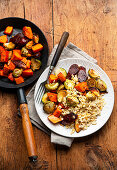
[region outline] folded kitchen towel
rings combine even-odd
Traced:
[[[31,120],[32,123],[37,127],[46,133],[51,136],[51,142],[57,144],[64,145],[70,147],[73,141],[73,138],[69,138],[61,136],[51,131],[43,124],[38,115],[35,108],[34,101],[34,96],[35,84],[32,89],[30,91],[27,96],[28,107],[29,111],[29,116]],[[88,55],[88,54],[83,51],[73,44],[71,43],[69,43],[64,49],[60,57],[60,61],[62,59],[70,58],[74,58],[85,59],[90,61],[96,64],[97,64],[97,60],[96,60]],[[52,51],[51,55],[49,56],[48,65],[50,65],[52,59],[55,53],[57,46],[56,44]]]

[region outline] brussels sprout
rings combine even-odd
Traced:
[[[33,41],[29,41],[26,45],[27,50],[28,49],[31,49],[33,45]]]
[[[64,97],[66,97],[67,93],[67,91],[65,90],[60,90],[57,95],[57,98],[58,102],[62,102]]]
[[[67,105],[74,107],[77,106],[78,102],[79,104],[79,99],[78,101],[77,97],[69,96],[66,98]]]
[[[4,46],[6,50],[13,50],[15,48],[15,44],[11,42],[7,43],[4,43],[3,46]]]
[[[26,57],[31,57],[31,55],[26,47],[23,47],[21,50],[21,54]]]
[[[48,101],[48,97],[47,93],[45,93],[42,98],[42,102],[45,103]]]
[[[16,68],[16,70],[15,68],[12,74],[13,76],[17,78],[18,77],[22,74],[23,69],[20,69]]]
[[[96,87],[101,91],[106,91],[107,90],[107,86],[105,82],[103,80],[99,79],[96,81]]]
[[[73,89],[75,85],[75,83],[71,80],[66,79],[66,81],[64,83],[65,88],[68,89]]]
[[[62,84],[58,87],[57,92],[57,93],[61,90],[65,89],[64,88],[64,85]]]
[[[35,34],[33,34],[33,41],[37,44],[39,41],[39,35]]]
[[[39,69],[41,65],[41,61],[37,59],[33,58],[31,58],[31,69],[34,71]]]
[[[43,108],[46,113],[53,113],[55,109],[55,105],[54,102],[50,101],[48,101],[45,103],[44,104]]]
[[[90,91],[86,94],[86,96],[87,100],[92,101],[96,99],[96,98],[95,94]]]
[[[56,76],[61,72],[66,78],[67,74],[67,73],[65,69],[64,68],[60,68],[56,70],[55,69],[55,74]]]
[[[95,87],[96,85],[96,80],[92,78],[89,78],[87,81],[88,88],[89,87]]]
[[[100,78],[99,74],[94,70],[93,69],[89,69],[88,73],[90,77],[96,79]]]
[[[94,95],[95,93],[95,96],[99,97],[100,95],[100,94],[99,90],[95,87],[92,87],[88,89],[91,91]]]
[[[58,81],[57,83],[53,83],[45,84],[46,89],[49,90],[56,90],[58,88],[59,84]]]

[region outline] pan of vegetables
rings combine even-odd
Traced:
[[[29,21],[25,19],[15,17],[11,17],[9,18],[5,18],[0,20],[0,87],[3,88],[12,89],[16,89],[19,103],[20,105],[20,110],[22,117],[22,122],[25,139],[28,152],[29,158],[32,162],[37,160],[37,154],[35,142],[32,127],[29,116],[28,112],[28,108],[25,93],[23,87],[27,86],[34,82],[41,74],[46,66],[48,58],[48,46],[47,41],[43,33],[42,32],[36,25]]]

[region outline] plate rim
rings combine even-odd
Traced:
[[[46,68],[40,76],[38,80],[37,81],[35,88],[34,95],[34,102],[37,113],[37,114],[46,127],[53,132],[59,135],[70,138],[80,138],[88,136],[93,134],[98,131],[106,124],[109,119],[111,115],[113,110],[115,97],[114,96],[114,89],[112,83],[110,79],[106,73],[99,65],[92,62],[86,59],[82,59],[73,57],[74,58],[70,58],[64,59],[59,60],[57,64],[60,62],[63,62],[67,60],[78,60],[86,62],[86,61],[94,66],[98,67],[101,71],[102,72],[107,76],[110,82],[112,90],[112,97],[113,95],[112,100],[113,98],[112,104],[112,108],[108,118],[105,122],[102,123],[101,127],[97,128],[96,131],[92,132],[92,133],[80,136],[72,136],[74,134],[71,135],[70,133],[71,136],[64,135],[59,133],[60,132],[57,132],[52,129],[45,124],[41,118],[38,113],[37,105],[35,99],[36,91],[38,84],[38,82],[40,78],[43,74],[45,71],[46,73],[46,71],[49,67],[49,66]]]

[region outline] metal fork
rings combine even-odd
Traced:
[[[45,85],[47,82],[49,77],[52,72],[58,61],[62,51],[66,43],[69,36],[69,33],[67,32],[65,32],[63,33],[57,48],[54,56],[50,66],[47,78],[44,82],[41,83],[37,91],[35,98],[36,103],[40,104],[41,102],[42,96],[44,95],[46,88],[45,90]]]

